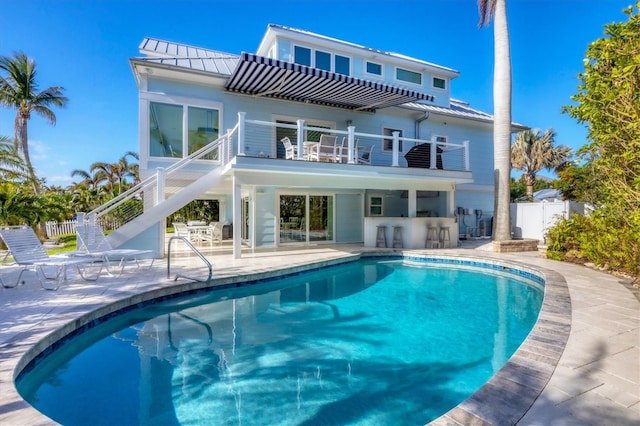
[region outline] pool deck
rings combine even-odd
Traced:
[[[581,266],[542,259],[536,252],[494,253],[481,241],[471,241],[456,249],[404,251],[405,254],[447,255],[510,262],[559,274],[570,296],[565,310],[550,311],[552,320],[546,324],[547,336],[553,336],[554,330],[549,324],[560,324],[558,335],[568,335],[568,340],[558,337],[563,342],[553,347],[552,337],[528,342],[523,363],[540,364],[550,375],[548,383],[544,377],[531,408],[513,407],[513,403],[525,388],[517,380],[500,382],[498,392],[515,398],[486,399],[487,403],[474,406],[466,401],[449,414],[433,422],[438,425],[479,424],[559,425],[639,425],[640,419],[640,291],[630,285],[628,280]],[[23,425],[55,424],[33,409],[19,397],[13,384],[14,370],[22,365],[21,357],[51,343],[46,337],[53,331],[94,310],[108,305],[117,310],[119,300],[133,297],[149,290],[170,292],[174,281],[167,278],[167,260],[158,260],[150,270],[124,273],[120,278],[103,276],[96,282],[84,282],[72,278],[57,291],[43,291],[32,273],[25,276],[29,282],[15,289],[0,289],[0,424]],[[360,245],[332,245],[250,252],[245,252],[242,259],[234,260],[228,251],[211,252],[206,256],[214,265],[214,277],[219,278],[270,273],[279,268],[301,268],[312,262],[335,262],[366,250]],[[207,277],[201,260],[195,257],[182,256],[172,259],[172,271],[195,277]],[[0,276],[5,283],[14,283],[19,269],[15,266],[0,266]],[[545,365],[546,359],[559,359],[556,365]],[[531,346],[537,344],[541,349],[536,356]],[[546,357],[540,354],[546,350],[557,355]],[[541,377],[534,375],[529,376],[532,382]],[[501,412],[510,415],[501,419]]]

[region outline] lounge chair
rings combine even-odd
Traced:
[[[153,252],[152,250],[124,249],[113,248],[107,239],[101,227],[96,224],[85,224],[76,226],[76,232],[78,240],[78,251],[74,253],[78,256],[88,256],[101,259],[107,264],[107,271],[111,276],[111,261],[116,260],[120,269],[118,276],[123,272],[127,262],[134,262],[137,268],[140,268],[139,258],[144,257],[148,259]],[[151,256],[149,268],[152,267],[155,259]]]
[[[0,236],[11,253],[15,263],[23,267],[14,285],[6,285],[2,282],[3,287],[16,287],[25,281],[21,281],[23,273],[28,270],[35,271],[42,287],[47,290],[57,290],[63,281],[67,281],[67,270],[69,266],[74,266],[83,279],[89,281],[96,281],[102,269],[103,265],[100,259],[84,257],[62,256],[49,256],[33,229],[29,227],[14,229],[0,229]],[[85,275],[83,266],[94,265],[99,262],[99,269],[94,278]],[[47,270],[55,269],[55,273],[52,277],[47,274]],[[49,287],[46,283],[55,281],[55,286]]]

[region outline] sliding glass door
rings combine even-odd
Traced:
[[[279,216],[280,220],[279,237],[279,244],[319,242],[334,242],[334,195],[280,194],[279,199]]]

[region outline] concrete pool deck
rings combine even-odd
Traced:
[[[459,249],[405,251],[411,254],[446,255],[490,259],[517,263],[552,271],[563,276],[570,296],[570,314],[563,320],[571,326],[566,345],[558,354],[559,362],[550,371],[551,377],[531,407],[519,420],[518,425],[637,425],[640,421],[640,310],[639,291],[631,287],[627,280],[580,266],[542,259],[534,252],[510,253],[495,253],[485,250],[480,242],[467,242]],[[37,344],[45,348],[49,343],[46,338],[51,332],[87,313],[121,299],[130,298],[151,289],[170,289],[174,281],[167,279],[167,260],[158,260],[150,271],[124,274],[121,278],[102,277],[96,282],[84,282],[72,279],[56,292],[43,291],[30,273],[27,284],[14,289],[1,289],[0,297],[0,424],[54,424],[50,420],[33,409],[17,395],[13,382],[14,369],[21,364],[20,358]],[[243,259],[234,260],[229,252],[214,252],[206,255],[214,265],[215,278],[266,273],[282,267],[302,267],[311,262],[331,262],[350,257],[364,250],[361,245],[337,245],[250,252],[243,253]],[[500,401],[491,400],[491,404],[478,407],[473,416],[463,420],[454,416],[442,417],[433,423],[439,424],[504,424],[488,413],[508,411],[512,407],[502,406]],[[194,277],[207,277],[201,261],[195,257],[177,257],[172,260],[172,275],[177,272]],[[1,266],[0,275],[5,283],[14,283],[19,269],[15,266]]]

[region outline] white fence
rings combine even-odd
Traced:
[[[536,239],[543,243],[545,242],[546,234],[547,230],[551,227],[561,218],[568,218],[573,213],[585,215],[585,208],[584,204],[571,201],[561,201],[557,202],[511,203],[511,209],[512,233],[514,238],[527,238]]]
[[[75,229],[77,222],[76,220],[68,220],[70,221],[58,222],[60,223],[52,222],[46,222],[45,226],[46,230],[46,234],[48,238],[52,238],[67,234],[75,234]],[[121,224],[114,222],[108,222],[101,220],[97,220],[104,230],[110,230],[118,228]]]

